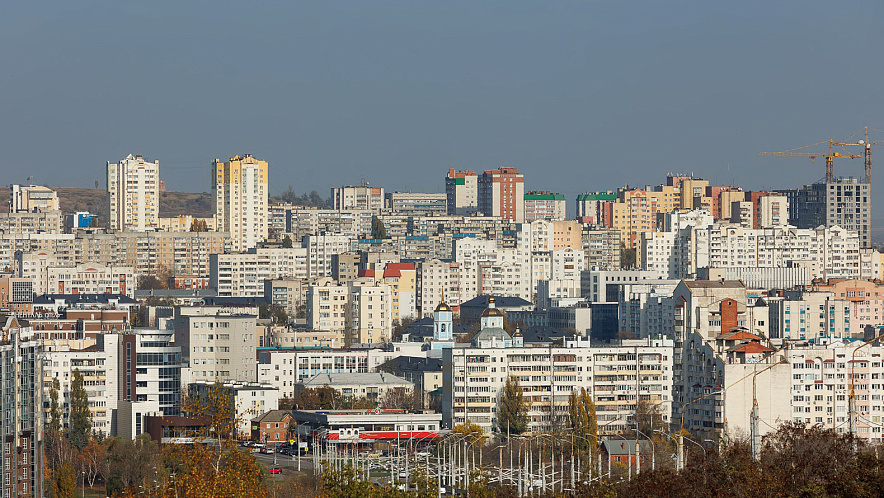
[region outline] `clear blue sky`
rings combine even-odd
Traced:
[[[440,191],[448,167],[482,169],[508,165],[525,172],[527,188],[564,192],[573,211],[573,196],[582,191],[661,182],[667,171],[691,172],[719,183],[735,182],[752,189],[794,187],[823,177],[822,162],[755,157],[759,151],[786,149],[830,138],[844,138],[867,125],[884,130],[882,61],[884,1],[692,2],[419,1],[305,2],[280,1],[84,2],[5,2],[0,9],[0,170],[6,183],[23,182],[32,174],[38,183],[72,186],[104,185],[103,164],[132,152],[161,162],[161,176],[172,190],[207,191],[210,160],[247,152],[270,161],[272,194],[292,184],[298,193],[315,189],[326,196],[330,186],[367,179],[390,190]],[[841,174],[860,175],[863,165],[856,161],[835,166]],[[878,180],[884,176],[884,145],[879,152]],[[874,209],[880,219],[883,202]]]

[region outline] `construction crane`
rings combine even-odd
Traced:
[[[853,159],[863,157],[862,155],[843,154],[832,149],[836,145],[860,145],[858,144],[842,144],[829,139],[829,146],[828,153],[802,152],[795,152],[798,150],[818,145],[825,142],[820,142],[803,147],[779,152],[761,152],[758,156],[783,157],[805,157],[810,158],[813,163],[817,157],[823,157],[826,161],[826,181],[831,183],[834,179],[834,170],[833,166],[834,158],[842,158]],[[867,176],[870,176],[870,162],[871,156],[870,149],[868,149],[868,158],[869,164],[867,167]]]
[[[872,160],[871,145],[877,145],[884,144],[884,141],[870,141],[868,137],[868,126],[864,126],[864,131],[865,139],[854,142],[832,142],[833,145],[844,146],[858,146],[863,147],[864,151],[865,177],[865,182],[871,184],[871,174]]]

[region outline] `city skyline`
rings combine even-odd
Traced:
[[[636,181],[654,184],[666,172],[692,172],[717,184],[737,183],[752,190],[797,187],[823,177],[823,166],[800,159],[758,158],[758,152],[798,147],[830,138],[845,139],[867,125],[879,130],[882,102],[874,90],[882,68],[860,62],[863,46],[879,46],[883,36],[872,22],[883,6],[869,1],[836,13],[820,2],[799,9],[765,4],[680,6],[585,4],[480,6],[456,2],[432,7],[392,2],[339,9],[334,5],[225,6],[209,11],[183,7],[157,25],[164,6],[61,6],[51,13],[31,6],[11,6],[1,22],[4,46],[15,48],[0,58],[18,72],[9,76],[0,139],[4,149],[0,172],[55,186],[91,186],[102,178],[101,164],[134,152],[160,161],[169,190],[208,191],[211,159],[249,152],[275,165],[269,195],[277,195],[291,184],[302,193],[366,179],[389,190],[442,191],[439,172],[450,168],[482,170],[510,166],[525,174],[527,188],[562,192],[569,200],[584,190],[608,190]],[[862,164],[836,163],[836,174],[861,176]],[[875,219],[883,218],[884,206],[875,206]]]

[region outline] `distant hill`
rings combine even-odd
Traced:
[[[211,194],[207,192],[194,193],[186,192],[163,192],[160,196],[160,217],[171,217],[181,215],[191,215],[197,217],[212,217],[212,203]],[[106,191],[102,189],[76,188],[66,187],[52,187],[58,192],[60,207],[63,213],[67,214],[78,211],[87,211],[98,214],[102,223],[107,220]]]

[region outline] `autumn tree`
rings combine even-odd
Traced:
[[[498,430],[502,433],[518,435],[528,430],[528,403],[524,398],[522,389],[519,380],[516,376],[510,375],[507,379],[499,401],[497,421]]]
[[[282,244],[282,248],[291,248],[293,247],[293,243],[292,238],[288,235],[286,235],[283,239]]]
[[[487,437],[487,435],[480,425],[468,421],[454,426],[451,431],[452,433],[461,437],[465,437],[468,442],[472,445],[483,445]]]
[[[589,456],[590,459],[594,459],[598,442],[598,429],[596,412],[594,403],[590,394],[585,388],[581,388],[579,392],[575,390],[570,393],[568,406],[571,428],[575,437],[573,442],[575,450]]]
[[[85,447],[78,453],[77,458],[78,468],[88,482],[90,487],[93,487],[97,478],[101,475],[103,466],[105,461],[108,457],[108,443],[93,437],[89,441]]]
[[[80,450],[87,445],[92,429],[92,417],[89,407],[89,402],[87,393],[85,388],[84,379],[79,369],[75,369],[72,377],[70,395],[70,418],[68,437],[71,444]]]
[[[77,477],[75,470],[70,463],[65,462],[54,472],[49,485],[51,498],[75,498],[76,493]]]

